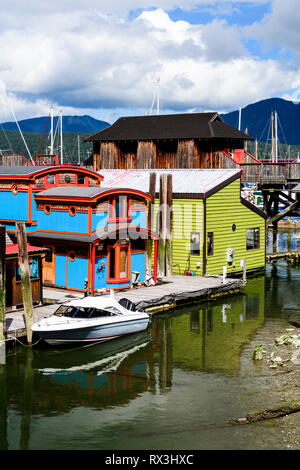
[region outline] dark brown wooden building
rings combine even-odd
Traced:
[[[93,143],[93,155],[84,163],[88,166],[93,166],[94,172],[103,169],[165,169],[188,168],[202,169],[219,168],[231,168],[237,166],[231,159],[222,154],[223,150],[243,149],[245,141],[252,140],[249,136],[227,124],[222,120],[219,113],[199,113],[128,117],[123,117],[119,119],[111,126],[89,137],[85,140]]]

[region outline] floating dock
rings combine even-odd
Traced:
[[[123,291],[115,292],[115,297],[120,300],[121,298],[125,297],[132,301],[138,309],[145,310],[148,314],[153,314],[172,309],[178,306],[215,299],[227,295],[237,294],[246,283],[241,279],[227,279],[224,284],[221,276],[193,277],[174,276],[164,278],[161,282],[154,286],[148,287],[144,286],[136,287]],[[52,315],[59,305],[78,298],[82,298],[84,294],[60,289],[44,288],[44,305],[34,307],[34,315],[35,321]],[[22,309],[6,313],[6,332],[7,340],[12,340],[26,336],[24,311]]]
[[[300,261],[300,251],[289,251],[291,252],[274,253],[270,253],[266,255],[266,260],[268,263],[282,259],[287,261],[291,263],[299,263]]]

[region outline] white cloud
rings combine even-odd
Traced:
[[[201,5],[212,6],[218,4],[215,0],[161,0],[161,7],[155,10],[143,11],[133,19],[125,17],[130,9],[156,6],[159,2],[147,0],[112,1],[101,0],[101,11],[97,0],[52,2],[48,4],[39,2],[33,15],[33,8],[37,2],[28,0],[23,10],[24,16],[20,15],[20,6],[18,0],[10,0],[9,7],[0,14],[0,79],[5,83],[19,119],[48,113],[51,105],[63,110],[64,114],[87,113],[95,115],[97,109],[107,109],[103,113],[113,114],[113,109],[122,110],[135,109],[137,113],[143,113],[151,104],[157,79],[161,78],[161,110],[183,111],[193,109],[231,110],[254,101],[285,92],[297,86],[297,74],[275,60],[260,60],[253,58],[243,44],[243,29],[236,25],[229,25],[226,21],[214,19],[211,23],[193,25],[186,21],[173,21],[164,9],[179,6],[186,9]],[[232,7],[238,3],[224,0],[218,3]],[[19,14],[13,18],[9,13],[12,8],[17,8]],[[0,107],[0,120],[5,121],[3,107]],[[252,4],[265,4],[264,0],[253,0]],[[247,34],[255,34],[249,28]],[[279,0],[274,0],[275,7]],[[252,28],[259,28],[258,24]]]
[[[299,27],[300,21],[300,17],[299,0],[273,0],[271,12],[265,15],[264,19],[259,23],[257,22],[252,25],[245,28],[245,34],[255,39],[260,39],[270,48],[276,46],[280,48],[282,52],[290,51],[294,54],[294,58],[299,66],[300,62],[300,51],[299,47],[300,37],[300,31]]]

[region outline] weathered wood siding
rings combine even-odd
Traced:
[[[195,161],[194,154],[194,140],[182,140],[178,142],[177,156],[176,159],[176,167],[179,168],[194,168]]]
[[[240,198],[240,180],[236,180],[207,199],[206,206],[206,239],[209,232],[214,233],[213,242],[213,256],[207,256],[206,270],[206,274],[222,274],[223,266],[227,266],[228,273],[238,272],[242,271],[240,264],[241,259],[246,258],[247,270],[259,268],[265,266],[265,219],[253,211],[242,204]],[[246,230],[253,228],[260,228],[260,249],[246,250]],[[232,247],[235,251],[233,265],[227,264],[227,249]],[[232,228],[234,223],[236,227],[235,233]]]
[[[1,161],[1,165],[4,166],[29,166],[31,165],[30,161],[25,158],[24,156],[20,155],[3,155],[0,157]]]
[[[137,151],[137,168],[140,169],[149,169],[156,168],[156,156],[157,152],[156,145],[153,141],[140,141],[138,142]]]
[[[235,168],[240,166],[221,152],[213,149],[209,149],[207,144],[205,148],[201,147],[201,142],[192,139],[190,140],[140,141],[104,142],[94,144],[94,170],[98,171],[102,169],[184,169],[202,169]]]
[[[94,171],[98,171],[101,169],[100,152],[100,142],[94,142],[93,145],[93,169]]]
[[[100,151],[100,161],[101,169],[116,169],[118,168],[118,164],[119,156],[120,151],[117,145],[113,142],[104,142],[101,144]]]

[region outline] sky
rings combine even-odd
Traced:
[[[49,115],[51,106],[57,116],[61,110],[64,115],[87,115],[112,123],[121,116],[153,114],[157,113],[157,95],[159,95],[159,114],[212,111],[229,112],[266,98],[279,97],[295,101],[300,100],[300,15],[299,0],[61,0],[46,2],[38,0],[0,0],[0,122],[13,121],[13,112],[18,120]]]

